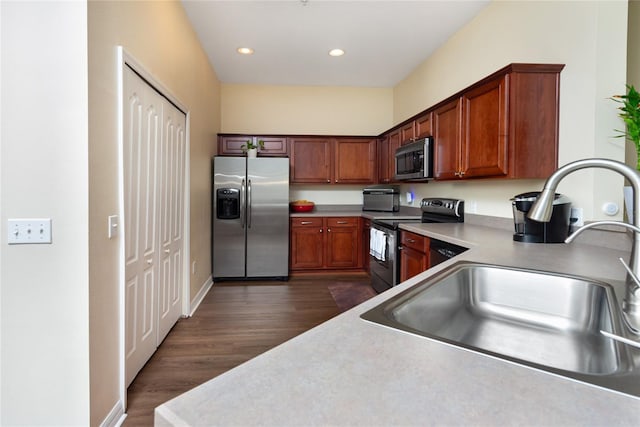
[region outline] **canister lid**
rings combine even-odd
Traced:
[[[515,196],[510,200],[514,202],[535,202],[541,193],[539,190],[534,192],[529,192],[520,194]],[[570,199],[566,196],[559,193],[555,193],[553,205],[559,205],[571,203]]]

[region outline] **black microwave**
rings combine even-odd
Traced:
[[[395,180],[426,180],[433,179],[433,137],[426,137],[400,147],[395,151]]]

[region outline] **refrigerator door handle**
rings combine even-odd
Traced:
[[[246,184],[244,179],[243,179],[241,184],[240,205],[241,228],[245,229],[245,216],[244,214],[246,206],[245,205],[245,188]]]
[[[247,228],[251,228],[251,217],[252,213],[251,208],[252,208],[251,203],[252,205],[251,194],[251,181],[249,178],[247,186]]]

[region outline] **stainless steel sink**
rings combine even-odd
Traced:
[[[624,328],[613,288],[605,283],[571,276],[482,264],[463,262],[454,265],[437,276],[394,297],[362,315],[364,319],[397,329],[435,339],[516,362],[640,396],[640,381],[635,368],[640,350],[610,338],[602,333],[621,335]]]

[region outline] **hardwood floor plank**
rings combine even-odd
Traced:
[[[292,277],[288,282],[258,281],[216,283],[205,297],[192,318],[180,319],[128,389],[127,416],[123,426],[153,426],[153,408],[215,377],[341,313],[327,287],[335,281],[360,282],[368,286],[369,280],[366,275],[345,275]]]

